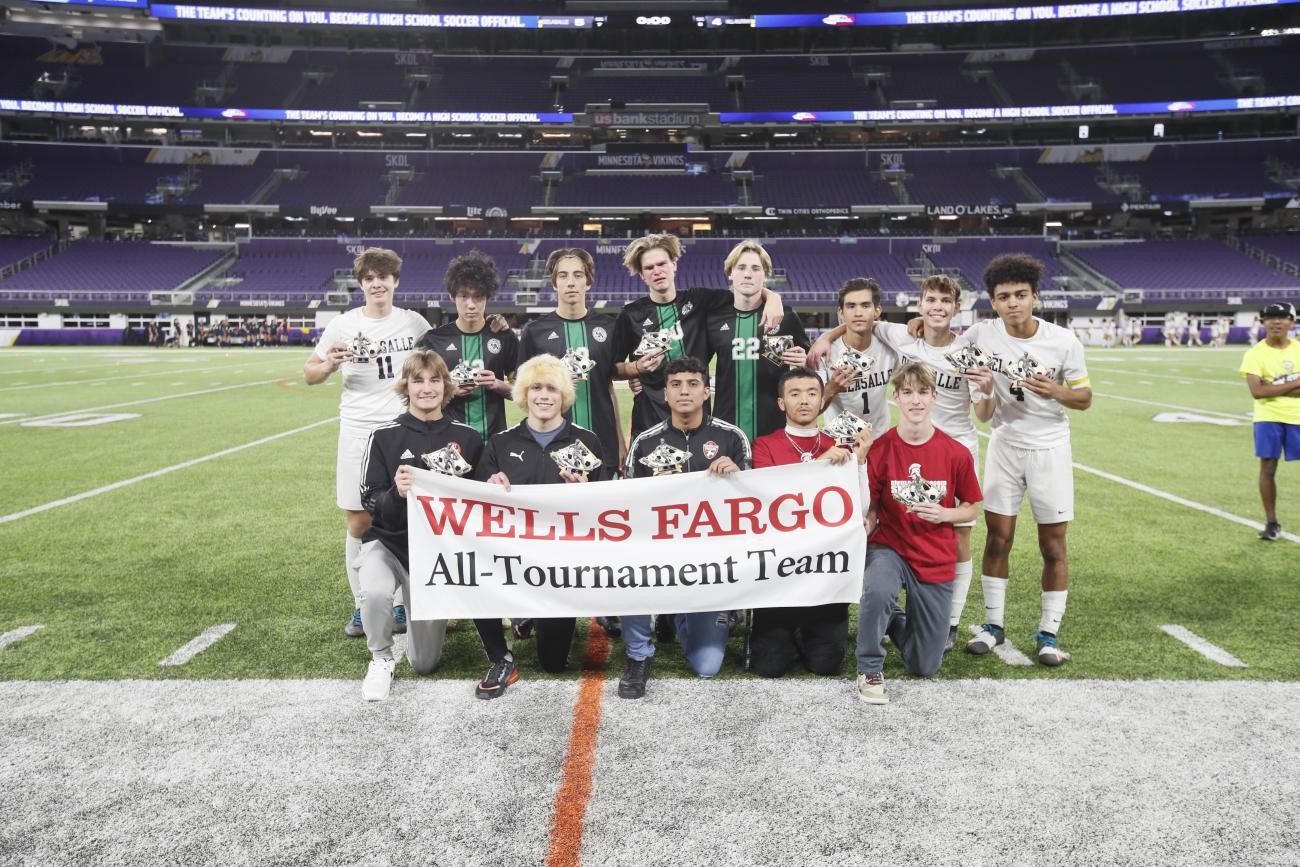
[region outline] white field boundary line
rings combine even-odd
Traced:
[[[1107,373],[1134,376],[1139,376],[1178,381],[1183,383],[1190,382],[1229,386],[1240,389],[1245,385],[1245,378],[1234,381],[1219,379],[1200,378],[1188,376],[1152,373],[1124,368],[1089,366],[1089,371],[1097,370]]]
[[[1109,399],[1189,412],[1199,414],[1216,416],[1238,420],[1251,418],[1252,414],[1248,412],[1237,414],[1185,406],[1116,395],[1109,393],[1093,391],[1094,396]]]
[[[0,516],[0,524],[8,523],[55,508],[77,502],[102,494],[111,492],[127,486],[191,467],[293,435],[330,423],[337,423],[338,417],[331,417],[226,449],[134,477],[116,482],[14,513]]]
[[[993,653],[1001,659],[1005,664],[1023,667],[1033,665],[1032,661],[1011,643],[1007,638],[1002,645],[994,645]],[[977,633],[981,627],[977,624],[971,624],[967,626],[971,633]]]
[[[0,649],[4,648],[23,640],[38,631],[44,628],[43,624],[36,624],[22,627],[0,634]]]
[[[123,382],[132,380],[166,376],[179,376],[216,371],[229,371],[271,363],[279,360],[265,359],[263,361],[198,368],[175,369],[142,373],[131,371],[120,376],[108,377],[87,380],[81,379],[0,387],[0,393],[16,391],[77,385],[90,385]]]
[[[1183,626],[1175,624],[1158,625],[1161,631],[1186,645],[1212,661],[1224,666],[1247,669],[1248,665],[1226,651],[1207,641]]]
[[[191,660],[194,656],[210,647],[235,628],[237,624],[229,623],[210,626],[193,639],[159,662],[160,666],[169,667],[182,665]]]
[[[291,377],[276,377],[276,378],[236,384],[195,391],[171,394],[95,407],[76,408],[50,414],[19,419],[0,420],[0,425],[17,424],[15,423],[57,418],[77,413],[93,412],[124,407],[141,405],[161,401],[204,395],[231,390],[274,383]]]
[[[1133,480],[1075,462],[1074,468],[1147,494],[1257,530],[1265,529],[1263,523],[1249,519],[1169,493]],[[1300,545],[1300,536],[1283,530],[1279,537]],[[977,431],[978,435],[987,439],[990,435],[982,431]]]

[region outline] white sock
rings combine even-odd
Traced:
[[[354,601],[354,608],[360,608],[360,600],[361,592],[359,580],[359,573],[355,565],[362,545],[362,539],[352,537],[349,533],[345,533],[345,566],[350,588]]]
[[[394,597],[394,607],[405,605],[404,591],[402,586],[399,582]]]
[[[1004,626],[1004,614],[1006,590],[1010,580],[982,574],[981,579],[984,605],[985,609],[985,622],[1000,627]]]
[[[959,625],[961,616],[965,606],[973,573],[973,564],[971,560],[956,563],[955,576],[950,612],[950,627]]]
[[[1043,591],[1041,604],[1042,608],[1042,614],[1038,630],[1054,635],[1058,633],[1066,607],[1068,591]]]

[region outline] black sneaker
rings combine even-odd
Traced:
[[[530,618],[522,619],[511,619],[510,628],[512,636],[517,640],[526,640],[531,637],[534,626],[534,621]]]
[[[655,625],[656,641],[661,644],[672,643],[676,640],[675,620],[674,615],[668,614],[655,615]]]
[[[638,699],[644,696],[652,665],[652,658],[648,657],[643,660],[628,659],[618,687],[619,698],[630,699]]]
[[[493,699],[503,694],[509,686],[519,680],[519,674],[512,656],[507,656],[493,664],[483,679],[476,687],[475,694],[479,699]]]
[[[943,652],[946,654],[954,648],[956,644],[958,632],[958,627],[954,625],[949,628],[947,639],[945,643]]]
[[[1268,520],[1265,525],[1264,529],[1258,533],[1258,539],[1266,541],[1276,541],[1281,536],[1281,527],[1279,522],[1275,520]]]

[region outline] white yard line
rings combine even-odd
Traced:
[[[19,642],[43,628],[43,624],[39,624],[22,627],[0,634],[0,649]]]
[[[229,371],[247,367],[263,365],[280,359],[265,359],[261,362],[256,362],[198,368],[173,369],[144,373],[140,373],[133,370],[118,377],[102,377],[94,379],[80,379],[60,381],[48,383],[18,384],[6,387],[0,387],[0,393],[24,390],[52,388],[66,386],[106,384],[131,379],[142,379],[156,377],[195,374],[208,372],[216,370]]]
[[[1235,414],[1161,402],[1116,395],[1102,392],[1095,392],[1093,396],[1134,403],[1207,415],[1211,415],[1234,419],[1248,419],[1252,417],[1250,412]]]
[[[1160,630],[1186,645],[1212,661],[1228,667],[1247,668],[1247,664],[1238,659],[1233,655],[1202,638],[1183,626],[1175,624],[1159,625]]]
[[[1243,388],[1246,380],[1240,379],[1235,381],[1223,379],[1195,378],[1184,376],[1176,376],[1144,371],[1136,371],[1131,369],[1089,366],[1090,371],[1100,371],[1108,373],[1132,375],[1138,375],[1160,379],[1173,380],[1182,383],[1188,383],[1192,382],[1228,386],[1235,388]]]
[[[42,419],[57,418],[74,413],[91,412],[163,401],[210,394],[229,390],[275,383],[286,377],[277,377],[270,379],[236,384],[194,391],[171,394],[95,407],[77,408],[35,417],[21,419],[21,421],[30,421]],[[0,420],[0,425],[4,425],[17,423],[20,419]]]
[[[1007,638],[1003,644],[994,646],[993,651],[1003,662],[1009,665],[1025,667],[1034,665],[1031,660],[1011,643]],[[979,624],[972,624],[967,627],[973,634],[981,628]]]
[[[196,655],[214,644],[235,628],[236,624],[231,623],[216,625],[208,628],[164,659],[158,665],[167,667],[183,665]]]
[[[77,502],[140,482],[167,474],[303,432],[330,423],[337,423],[337,417],[331,417],[243,444],[147,473],[90,490],[14,513],[0,517],[0,524],[11,522],[61,506]]]

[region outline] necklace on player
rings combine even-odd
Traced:
[[[813,446],[810,450],[805,451],[798,446],[790,435],[788,431],[784,431],[785,436],[790,444],[800,456],[800,462],[812,462],[815,458],[814,453],[820,440],[820,434],[819,432]]]

